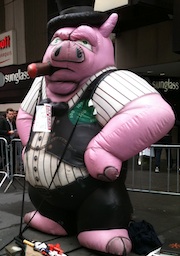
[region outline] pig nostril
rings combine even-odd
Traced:
[[[81,58],[82,56],[82,51],[79,49],[77,49],[77,58]]]
[[[59,55],[61,47],[59,47],[55,52],[54,56],[55,54],[55,58],[56,57]]]

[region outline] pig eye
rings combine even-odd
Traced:
[[[55,37],[51,42],[51,45],[55,45],[61,42],[62,41],[59,37]]]
[[[77,42],[85,47],[90,50],[92,50],[92,45],[86,40],[82,40],[80,41],[81,40],[77,41]]]

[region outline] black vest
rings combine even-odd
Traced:
[[[90,84],[77,103],[72,108],[67,110],[64,114],[60,116],[56,116],[53,124],[52,129],[46,147],[46,152],[55,156],[62,161],[72,166],[81,167],[85,167],[84,158],[84,154],[88,144],[92,138],[98,134],[102,128],[93,115],[93,107],[88,107],[88,102],[92,97],[96,88],[99,84],[108,74],[115,70],[108,70],[99,76]],[[34,132],[31,132],[31,136],[27,147],[27,151],[34,136]]]

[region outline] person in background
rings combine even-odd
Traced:
[[[17,136],[16,124],[14,120],[14,110],[11,108],[9,108],[6,110],[5,117],[0,117],[0,137],[2,137],[6,139],[9,144],[11,140],[12,139]]]
[[[12,108],[8,108],[6,111],[5,115],[1,116],[0,119],[0,137],[2,137],[6,139],[8,144],[10,144],[10,143],[13,138],[17,138],[18,136],[16,127],[16,123],[14,117],[14,110]],[[0,149],[0,169],[4,168],[3,167],[4,152],[1,152],[2,149]],[[14,155],[13,158],[13,163],[12,163],[14,166]]]
[[[17,114],[18,116],[18,111],[16,110],[14,110],[14,120],[16,123]]]
[[[160,170],[161,159],[161,155],[163,148],[164,147],[156,147],[154,148],[155,154],[155,171],[157,174]],[[156,144],[170,145],[172,143],[172,139],[171,132],[169,132],[169,133],[165,135],[165,136],[155,143]],[[170,161],[169,164],[170,169],[172,168],[173,164],[173,162],[171,150],[170,148],[165,148],[166,154],[167,163],[168,165],[168,160]]]

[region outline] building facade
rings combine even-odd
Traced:
[[[180,75],[177,69],[180,68],[180,25],[180,0],[129,0],[127,5],[108,11],[111,12],[118,12],[119,16],[119,20],[114,33],[115,56],[117,67],[121,69],[129,69],[139,74],[149,81],[154,87],[158,89],[163,96],[172,106],[179,120],[180,118],[180,105],[179,101],[180,79]],[[47,23],[50,18],[58,15],[55,0],[0,0],[0,15],[1,19],[0,26],[0,112],[5,110],[8,105],[17,108],[28,90],[32,81],[28,76],[26,71],[28,63],[41,61],[43,55],[48,43],[47,36]],[[10,63],[6,62],[6,56],[5,49],[9,42],[13,48],[11,50],[12,56]],[[165,67],[168,72],[164,72]]]

